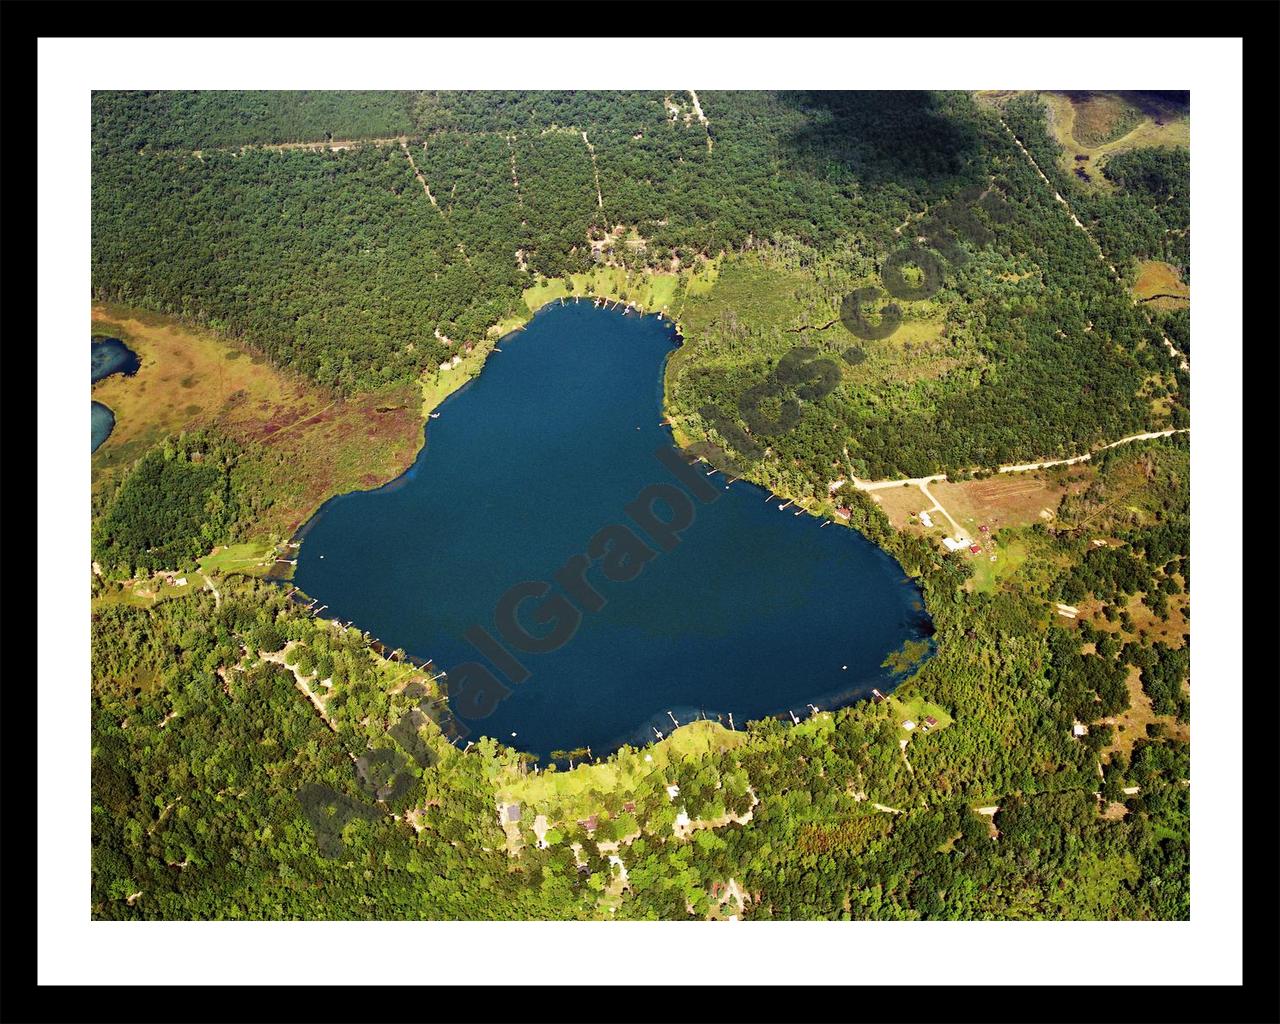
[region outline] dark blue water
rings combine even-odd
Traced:
[[[91,384],[115,373],[122,373],[127,376],[135,375],[140,366],[139,357],[117,338],[91,336]],[[102,403],[91,401],[91,414],[92,451],[96,451],[113,430],[115,421],[113,412]]]
[[[587,302],[545,308],[525,330],[503,340],[476,380],[449,399],[427,426],[427,445],[407,474],[382,489],[335,497],[311,520],[293,581],[334,615],[447,670],[479,657],[463,634],[476,623],[496,636],[495,607],[506,589],[523,581],[548,580],[607,523],[632,523],[624,509],[647,485],[676,483],[676,476],[654,456],[672,443],[661,425],[662,366],[678,342],[671,326],[657,319],[596,310]],[[692,503],[696,516],[672,551],[658,553],[635,580],[610,582],[594,564],[587,577],[608,602],[600,611],[585,611],[577,633],[553,653],[516,653],[531,674],[486,718],[464,721],[471,730],[546,757],[549,751],[590,745],[595,753],[671,730],[670,710],[680,720],[733,712],[735,724],[815,703],[825,708],[887,689],[895,682],[881,664],[889,653],[932,632],[917,589],[893,559],[855,531],[779,508],[762,490],[713,475],[718,501]],[[528,633],[546,633],[533,618],[543,601],[534,599],[520,610]]]

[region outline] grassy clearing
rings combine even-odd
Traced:
[[[927,731],[931,733],[945,728],[953,723],[953,719],[941,706],[928,701],[919,696],[899,696],[895,694],[886,699],[893,719],[899,726],[905,721],[912,721],[916,723],[916,727],[911,733],[903,732],[903,736],[922,734],[924,718],[930,715],[937,719],[938,724]]]
[[[993,534],[1001,528],[1027,525],[1046,519],[1040,513],[1046,509],[1055,513],[1064,494],[1081,492],[1095,476],[1094,471],[1086,464],[1077,464],[1063,469],[1022,473],[998,474],[989,478],[931,484],[930,491],[970,535],[985,543],[980,527],[986,525]]]
[[[268,541],[261,540],[216,547],[199,562],[199,570],[204,573],[233,574],[252,576],[263,576],[275,565],[276,547]]]
[[[971,558],[970,562],[975,574],[966,582],[969,592],[989,593],[995,590],[1001,580],[1014,574],[1027,558],[1027,546],[1017,538],[996,544],[984,544],[982,553]]]
[[[521,294],[531,315],[544,305],[562,298],[588,298],[601,297],[617,302],[632,302],[645,312],[661,312],[676,319],[687,295],[706,294],[717,279],[719,258],[680,271],[671,273],[648,270],[628,270],[621,267],[602,265],[567,278],[539,279]]]
[[[1151,97],[1117,93],[1077,93],[1043,92],[1039,94],[1050,110],[1049,129],[1064,149],[1058,163],[1067,174],[1075,174],[1077,167],[1088,176],[1088,185],[1105,191],[1114,188],[1102,172],[1107,159],[1114,154],[1145,147],[1176,146],[1186,148],[1190,146],[1189,113],[1186,108]]]
[[[731,749],[745,742],[745,734],[728,730],[716,722],[703,720],[689,723],[676,730],[666,739],[643,749],[625,748],[607,763],[580,765],[569,771],[543,771],[523,777],[517,776],[498,782],[495,787],[498,799],[504,802],[518,801],[555,821],[599,811],[596,794],[609,793],[621,799],[636,791],[643,779],[660,772],[668,763],[715,750]]]
[[[1121,715],[1104,721],[1114,726],[1112,740],[1101,752],[1102,759],[1109,762],[1117,751],[1129,757],[1136,742],[1146,737],[1148,725],[1159,723],[1164,725],[1168,735],[1184,742],[1190,742],[1189,724],[1177,722],[1174,716],[1155,714],[1150,700],[1141,686],[1139,669],[1131,665],[1126,683],[1130,701],[1130,708]]]
[[[91,332],[119,337],[140,356],[141,366],[135,377],[112,376],[94,385],[93,397],[111,407],[117,420],[114,432],[92,457],[94,489],[120,473],[164,436],[200,426],[214,425],[249,447],[264,493],[273,500],[249,540],[262,541],[287,537],[331,495],[380,485],[405,471],[422,445],[422,421],[412,386],[396,386],[343,401],[297,376],[278,370],[261,357],[212,334],[148,312],[116,306],[93,305]]]
[[[1132,291],[1134,298],[1156,308],[1169,309],[1186,308],[1190,302],[1190,287],[1182,281],[1176,268],[1162,261],[1149,261],[1138,264],[1136,279]]]
[[[461,357],[457,365],[446,369],[438,369],[424,376],[421,382],[422,401],[421,412],[424,418],[428,417],[445,399],[480,374],[489,355],[496,348],[502,335],[492,333],[485,340],[472,345],[469,352],[463,347],[455,354]],[[506,321],[513,324],[504,334],[521,326],[525,321]]]

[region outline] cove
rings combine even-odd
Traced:
[[[118,338],[91,335],[91,384],[115,373],[133,376],[141,365],[138,356]],[[113,412],[105,405],[96,401],[91,401],[91,419],[92,451],[96,451],[112,432],[115,421]]]
[[[656,317],[605,311],[585,302],[544,307],[525,329],[503,338],[478,377],[449,398],[426,425],[426,445],[405,475],[378,490],[341,495],[328,501],[305,527],[293,582],[335,618],[352,622],[384,643],[447,669],[485,659],[464,636],[476,625],[499,637],[494,614],[505,591],[524,581],[548,581],[605,526],[617,522],[636,528],[625,509],[649,485],[678,483],[654,453],[673,442],[662,424],[662,369],[680,340],[671,324]],[[809,702],[828,709],[890,689],[899,678],[881,664],[890,653],[933,634],[919,590],[890,556],[857,532],[787,509],[761,489],[714,474],[707,478],[721,493],[714,503],[692,502],[696,514],[670,551],[659,550],[634,580],[610,581],[596,561],[585,576],[606,601],[600,610],[584,610],[580,626],[568,641],[549,653],[514,652],[530,674],[518,685],[495,673],[511,692],[487,716],[472,720],[457,712],[473,739],[485,734],[547,760],[550,751],[589,747],[598,755],[626,743],[642,744],[693,718],[733,715],[735,724],[790,711],[806,716]],[[552,625],[535,625],[541,601],[526,601],[518,617],[528,632],[540,636]]]

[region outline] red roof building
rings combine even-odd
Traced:
[[[981,553],[981,547],[976,544],[972,544],[969,549],[972,554],[977,554]]]

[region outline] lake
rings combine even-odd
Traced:
[[[91,335],[91,384],[115,373],[133,376],[140,367],[139,357],[118,338]],[[113,412],[105,405],[96,401],[91,401],[91,417],[92,451],[96,451],[112,432],[115,421]]]
[[[506,590],[525,581],[548,581],[607,524],[622,522],[644,537],[625,507],[652,484],[684,486],[655,453],[673,448],[669,428],[662,426],[662,368],[679,340],[669,321],[597,309],[589,301],[544,307],[525,329],[503,339],[478,378],[450,397],[427,424],[425,448],[405,475],[380,489],[331,498],[304,529],[294,582],[334,616],[445,670],[482,659],[464,635],[476,624],[499,638],[494,612]],[[589,746],[599,755],[626,743],[641,744],[696,716],[734,716],[735,725],[773,714],[807,715],[810,701],[825,710],[891,688],[897,679],[882,664],[888,654],[933,632],[918,589],[891,557],[854,530],[794,512],[759,488],[715,474],[704,479],[718,490],[715,502],[686,500],[693,517],[668,552],[656,550],[633,579],[606,579],[598,562],[585,575],[604,607],[585,609],[574,635],[546,654],[511,650],[530,674],[506,695],[486,717],[459,716],[471,731],[547,758],[548,752]],[[535,638],[558,624],[536,615],[553,597],[527,599],[516,617]],[[671,518],[679,501],[653,505],[657,519]]]

